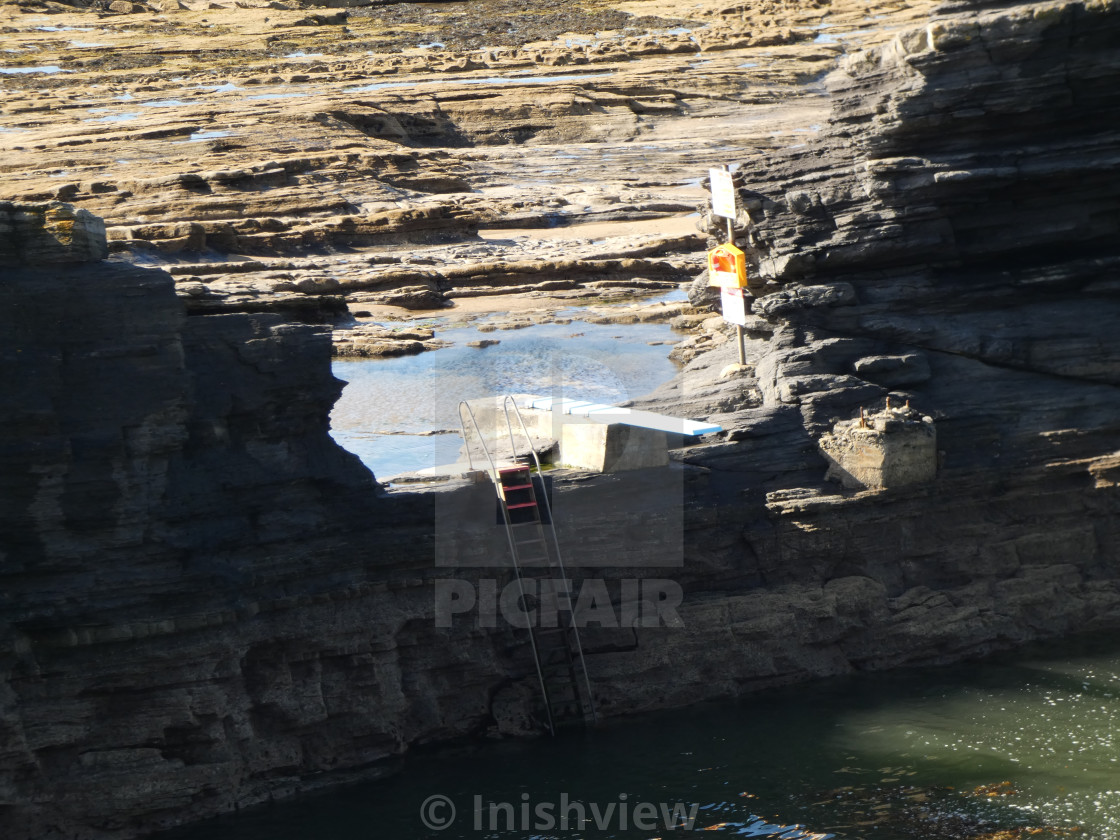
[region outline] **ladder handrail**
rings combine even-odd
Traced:
[[[583,676],[593,723],[598,724],[597,712],[591,691],[590,682],[582,645],[580,638],[568,579],[562,557],[558,537],[539,458],[515,399],[508,393],[504,398],[502,405],[510,438],[511,452],[515,452],[515,442],[509,412],[511,404],[518,421],[522,432],[526,439],[536,470],[536,476],[541,482],[541,500],[548,519],[557,565],[564,585],[563,589],[568,608],[569,626],[572,632],[579,661]],[[534,480],[531,472],[530,481]]]
[[[474,414],[469,404],[466,400],[461,400],[458,405],[457,412],[459,417],[464,444],[467,453],[469,467],[473,470],[473,459],[470,446],[466,432],[466,424],[463,418],[463,408],[466,408],[471,421],[490,466],[491,471],[496,475],[496,468],[488,450]]]
[[[498,471],[477,422],[473,411],[467,401],[463,400],[458,404],[458,412],[469,464],[473,471],[473,460],[466,434],[466,427],[462,411],[465,406],[490,468],[491,477],[500,496],[500,483]],[[548,691],[534,633],[530,625],[529,636],[533,657],[544,699],[548,725],[550,734],[555,735],[555,726],[552,715]],[[526,604],[524,586],[513,535],[512,524],[507,506],[504,502],[501,506],[506,529],[506,535],[518,585],[520,602]]]

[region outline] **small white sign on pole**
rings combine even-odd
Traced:
[[[724,218],[735,219],[736,215],[736,198],[732,175],[729,171],[717,168],[710,168],[710,178],[713,214]]]
[[[746,301],[743,288],[729,287],[721,287],[722,314],[726,322],[740,326],[745,326],[747,322]]]

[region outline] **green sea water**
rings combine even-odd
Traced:
[[[374,838],[667,838],[700,831],[748,837],[917,839],[974,838],[997,840],[1070,837],[1120,840],[1120,633],[1047,645],[957,666],[858,675],[766,692],[735,703],[709,704],[613,722],[599,729],[564,733],[556,739],[492,742],[407,756],[401,772],[389,778],[247,811],[174,833],[175,840],[363,840]],[[674,828],[659,819],[667,810]],[[692,830],[680,825],[693,816]]]

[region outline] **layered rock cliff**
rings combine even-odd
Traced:
[[[742,210],[737,221],[752,263],[754,353],[758,377],[742,390],[769,410],[793,408],[813,435],[894,390],[943,415],[945,431],[960,429],[960,445],[946,447],[947,469],[1038,463],[1038,435],[1068,427],[1112,433],[1111,406],[1120,371],[1111,325],[1117,315],[1117,234],[1120,229],[1120,137],[1111,118],[1120,100],[1114,83],[1119,60],[1116,5],[1052,3],[1017,7],[1002,12],[964,11],[940,17],[879,47],[847,57],[827,81],[835,106],[821,138],[778,155],[744,161],[738,172]]]
[[[730,345],[699,356],[649,404],[721,420],[724,436],[684,450],[668,473],[554,479],[564,541],[584,548],[576,581],[603,580],[617,601],[622,579],[671,579],[682,587],[681,626],[594,628],[587,635],[590,674],[604,715],[681,705],[817,675],[955,659],[1057,632],[1120,625],[1117,543],[1120,345],[1107,328],[1116,316],[1118,143],[1107,116],[1116,111],[1117,4],[1052,3],[989,11],[958,9],[846,63],[831,80],[835,116],[819,140],[742,166],[744,224],[757,267],[747,371],[719,376],[736,352]],[[329,335],[272,315],[188,310],[165,273],[102,261],[95,221],[55,205],[2,206],[12,235],[0,245],[0,353],[4,366],[0,534],[0,832],[6,837],[123,837],[381,770],[410,745],[465,735],[527,732],[535,689],[523,630],[435,623],[432,579],[495,576],[493,568],[444,567],[500,554],[488,487],[456,484],[434,492],[386,492],[328,437],[327,413],[340,388],[329,372]],[[819,435],[891,394],[935,418],[941,459],[934,482],[900,490],[850,492],[825,482]]]
[[[104,225],[87,214],[61,206],[8,205],[0,207],[10,241],[32,246],[7,249],[0,289],[0,343],[4,377],[0,506],[3,690],[0,824],[6,837],[85,836],[129,825],[137,813],[181,809],[227,773],[201,756],[213,754],[213,740],[206,732],[227,725],[199,705],[213,675],[237,666],[249,649],[234,653],[220,629],[263,610],[254,592],[281,599],[295,578],[306,598],[317,552],[338,539],[346,494],[371,490],[369,472],[327,437],[327,414],[342,385],[329,376],[330,333],[263,314],[188,318],[168,274],[98,261],[105,249]]]
[[[729,638],[746,641],[756,676],[950,658],[1039,635],[1115,624],[1119,618],[1116,457],[1120,442],[1120,348],[1112,327],[1120,313],[1120,134],[1108,116],[1118,105],[1115,80],[1120,63],[1120,9],[1116,4],[1049,3],[992,10],[959,5],[880,47],[849,56],[828,79],[834,112],[821,137],[782,154],[745,160],[738,171],[741,213],[735,224],[751,260],[752,313],[746,328],[747,369],[736,370],[734,340],[691,361],[682,375],[643,402],[649,407],[708,414],[728,428],[720,442],[680,451],[683,463],[703,468],[691,498],[707,500],[724,529],[724,574],[753,570],[769,591],[756,599],[708,602],[730,622]],[[939,469],[933,482],[906,489],[849,491],[827,482],[819,440],[832,428],[891,398],[936,419]],[[797,641],[775,645],[779,626],[787,626]],[[723,222],[708,216],[709,230],[718,235]],[[695,545],[713,538],[700,530]]]

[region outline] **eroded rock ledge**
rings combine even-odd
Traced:
[[[758,289],[746,371],[719,379],[736,352],[731,343],[700,356],[648,404],[721,420],[727,434],[684,451],[668,474],[555,480],[557,503],[569,511],[563,536],[604,566],[571,570],[582,579],[670,578],[685,590],[681,628],[605,628],[588,634],[589,668],[605,715],[689,704],[819,675],[957,659],[1044,635],[1119,625],[1117,454],[1120,444],[1115,292],[1117,171],[1098,115],[1115,113],[1117,6],[1052,3],[979,15],[964,9],[846,66],[833,85],[838,105],[828,137],[745,170],[757,263],[776,285]],[[453,543],[456,561],[493,557],[500,547],[486,487],[450,485],[437,492],[386,492],[327,436],[326,414],[336,395],[327,331],[265,313],[189,314],[167,273],[100,261],[27,266],[7,255],[0,281],[0,358],[3,362],[0,553],[0,831],[6,838],[123,837],[371,773],[413,744],[466,735],[524,733],[534,696],[524,634],[509,628],[435,627],[432,591],[437,552]],[[826,483],[816,436],[890,393],[936,418],[941,459],[935,482],[892,492],[846,492]],[[1076,93],[1056,129],[1046,79]],[[678,535],[680,565],[668,565],[666,528]],[[494,570],[459,567],[453,572],[470,580]],[[1036,178],[1045,162],[1065,179]],[[1068,237],[1049,230],[1069,219]]]

